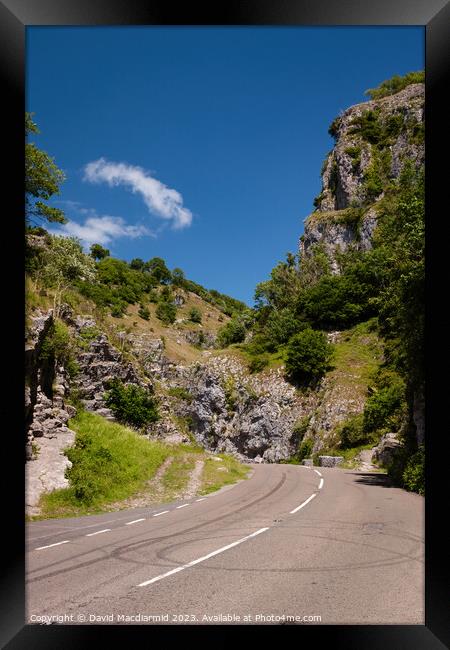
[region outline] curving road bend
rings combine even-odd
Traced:
[[[384,475],[322,468],[270,464],[254,466],[251,478],[205,497],[147,508],[76,518],[27,523],[26,594],[28,624],[262,624],[424,624],[424,498],[390,486]]]

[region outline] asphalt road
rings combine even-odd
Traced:
[[[253,477],[208,496],[154,507],[79,518],[42,521],[27,523],[26,592],[28,623],[93,624],[281,624],[424,624],[424,498],[389,486],[383,475],[332,469],[270,464],[254,466]]]

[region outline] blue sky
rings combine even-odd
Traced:
[[[333,27],[329,28],[281,27],[152,27],[27,27],[27,111],[32,111],[42,134],[34,138],[39,147],[47,151],[68,176],[55,205],[64,209],[70,221],[68,229],[86,242],[101,242],[120,259],[163,257],[170,268],[181,267],[190,279],[253,304],[254,285],[268,278],[271,268],[290,251],[295,252],[314,198],[320,191],[320,167],[333,142],[326,130],[334,117],[351,105],[368,99],[363,92],[394,75],[424,68],[424,31],[422,27]]]

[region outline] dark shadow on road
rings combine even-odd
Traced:
[[[354,472],[353,475],[357,477],[355,480],[356,483],[360,483],[366,485],[372,486],[391,487],[395,487],[392,481],[386,474],[376,473],[360,473]]]

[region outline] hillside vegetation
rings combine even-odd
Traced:
[[[120,424],[108,421],[96,414],[81,411],[69,424],[76,433],[75,444],[65,452],[73,466],[65,471],[71,487],[44,494],[41,499],[42,517],[76,516],[108,511],[112,504],[120,503],[121,507],[126,507],[128,497],[141,498],[145,504],[168,502],[183,496],[196,461],[205,462],[196,494],[202,495],[246,477],[248,468],[229,456],[221,455],[221,462],[214,461],[199,447],[192,445],[169,445],[156,441],[151,441],[141,436],[135,431]],[[167,467],[155,481],[158,469],[169,460]]]

